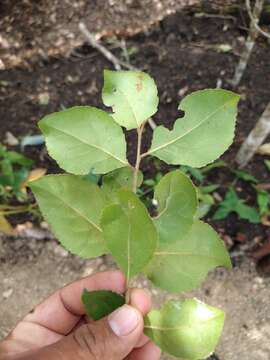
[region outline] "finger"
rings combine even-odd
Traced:
[[[117,360],[124,359],[133,349],[142,333],[144,324],[142,315],[138,310],[129,305],[125,305],[115,311],[106,318],[82,326],[73,333],[54,344],[40,351],[35,358],[41,360],[59,360],[59,353],[66,360],[72,360],[76,359],[85,360],[105,360],[103,359]]]
[[[81,316],[85,313],[81,298],[82,293],[85,288],[91,290],[108,289],[122,294],[125,290],[125,279],[123,274],[119,271],[110,271],[93,275],[74,282],[57,291],[46,300],[35,308],[34,312],[27,315],[24,320],[26,322],[34,323],[60,334],[65,335],[70,332],[79,320]],[[20,323],[16,329],[20,328]]]
[[[142,289],[135,288],[130,290],[129,296],[130,300],[130,305],[131,305],[138,309],[143,315],[144,317],[151,309],[152,303],[150,293]],[[143,334],[142,334],[137,344],[136,343],[136,347],[140,347],[146,344],[149,340],[150,339]]]
[[[140,348],[134,349],[131,353],[126,359],[127,360],[159,360],[161,355],[161,351],[155,344],[151,342],[147,342],[144,346]]]
[[[136,308],[145,316],[151,309],[152,304],[150,294],[144,290],[143,289],[139,289],[136,288],[129,290],[130,305],[134,306]]]

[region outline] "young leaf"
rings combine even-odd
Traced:
[[[131,190],[132,189],[132,185],[134,170],[134,168],[130,167],[123,167],[125,168],[118,169],[111,172],[103,176],[102,185],[102,189],[106,194],[109,198],[113,196],[113,193],[117,192],[120,188],[123,188]],[[143,179],[143,175],[141,171],[139,171],[138,176],[137,186],[139,187],[142,183]]]
[[[189,299],[185,300],[172,300],[168,302],[159,310],[151,311],[145,318],[145,322],[144,333],[151,339],[164,351],[176,357],[188,360],[194,360],[203,359],[209,356],[214,351],[222,331],[225,317],[224,313],[218,309],[203,303],[196,299]]]
[[[231,189],[226,192],[225,198],[220,204],[218,209],[215,213],[213,217],[213,220],[220,220],[226,218],[230,213],[234,212],[238,214],[240,218],[245,219],[252,223],[259,223],[260,219],[258,211],[254,208],[244,204],[243,200],[239,199],[239,198],[236,192],[232,189]]]
[[[153,259],[146,270],[147,275],[152,282],[157,286],[171,292],[175,292],[188,291],[198,286],[206,277],[210,270],[218,266],[223,266],[227,268],[231,268],[231,264],[229,256],[223,242],[215,231],[207,224],[200,221],[195,221],[190,231],[183,237],[179,231],[178,240],[173,243],[165,244],[160,243]]]
[[[270,171],[270,160],[264,160],[264,163],[268,171]]]
[[[102,97],[103,101],[106,106],[111,106],[113,110],[112,116],[117,123],[129,130],[135,128],[139,128],[142,123],[156,113],[158,104],[157,88],[153,79],[148,74],[138,71],[116,71],[104,70],[104,86],[102,92]]]
[[[252,175],[245,171],[241,170],[233,170],[233,172],[236,176],[238,178],[243,180],[247,182],[256,183],[258,183],[258,180]]]
[[[117,293],[107,290],[89,291],[85,289],[82,295],[82,301],[85,307],[86,313],[89,317],[95,321],[100,319],[108,315],[118,308],[125,304],[125,298],[121,295]]]
[[[201,167],[213,161],[222,154],[231,144],[233,139],[237,110],[237,104],[240,97],[232,92],[220,89],[209,89],[207,90],[197,91],[184,98],[178,108],[186,113],[184,117],[176,120],[173,130],[171,131],[162,126],[158,126],[154,131],[153,139],[151,148],[146,154],[155,156],[169,164],[182,165],[187,165],[193,167]]]
[[[78,255],[87,258],[99,256],[107,252],[103,240],[102,231],[99,224],[101,213],[106,203],[102,193],[98,186],[73,175],[49,175],[30,183],[30,187],[34,193],[43,214],[45,218],[51,226],[56,236],[65,248]]]
[[[119,266],[125,273],[128,281],[132,277],[144,269],[151,259],[156,248],[157,238],[157,233],[154,225],[143,203],[129,190],[121,189],[117,194],[117,204],[110,205],[104,209],[101,220],[101,225],[106,245],[112,254]]]
[[[259,211],[260,215],[264,215],[268,213],[269,212],[270,196],[268,192],[264,190],[257,189],[257,202],[259,207]]]
[[[76,174],[85,175],[91,171],[96,174],[102,174],[128,165],[126,158],[126,145],[124,135],[120,126],[115,123],[110,115],[103,111],[93,107],[85,106],[78,106],[46,116],[39,122],[39,126],[45,137],[48,151],[51,156],[58,162],[59,166],[68,172]]]
[[[182,237],[188,232],[192,225],[197,206],[197,195],[195,187],[189,178],[179,170],[175,170],[165,175],[160,181],[156,187],[154,197],[157,201],[158,205],[158,216],[154,220],[159,236],[159,246],[162,247],[174,242],[179,238],[180,233]]]

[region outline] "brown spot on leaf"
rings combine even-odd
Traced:
[[[142,89],[143,87],[143,74],[139,74],[138,77],[138,82],[136,84],[136,89],[139,93]]]

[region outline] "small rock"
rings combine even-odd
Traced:
[[[19,143],[18,139],[10,132],[8,130],[5,135],[5,141],[4,139],[5,144],[12,146],[17,146]]]
[[[50,96],[48,92],[43,92],[45,93],[40,93],[38,96],[38,101],[40,105],[48,105],[50,100]]]
[[[3,297],[5,300],[9,298],[12,294],[13,293],[13,289],[9,289],[7,290],[2,293]]]

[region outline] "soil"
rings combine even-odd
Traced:
[[[133,50],[131,61],[133,65],[150,73],[157,82],[160,99],[159,112],[154,117],[156,123],[172,128],[175,119],[181,115],[177,109],[180,100],[191,91],[216,86],[218,81],[225,88],[230,88],[228,81],[232,76],[246,32],[242,28],[246,26],[246,20],[236,13],[230,18],[200,17],[192,13],[187,14],[177,13],[168,17],[147,31],[126,40],[126,47]],[[95,50],[85,45],[76,49],[70,57],[55,58],[35,63],[29,68],[14,68],[0,73],[0,120],[0,141],[5,139],[7,130],[19,138],[26,135],[39,133],[36,122],[46,114],[71,106],[89,104],[102,107],[100,92],[102,87],[102,72],[104,68],[109,68],[113,66]],[[239,108],[238,122],[234,144],[224,156],[225,161],[232,164],[237,149],[265,107],[270,97],[269,45],[260,37],[250,59],[243,79],[237,91],[242,97]],[[269,233],[269,228],[261,225],[256,226],[245,221],[240,221],[233,215],[226,220],[214,224],[219,230],[234,240],[238,233],[243,233],[249,241],[259,236],[263,240]],[[46,153],[44,147],[26,147],[25,154],[36,161],[36,166],[46,167],[49,173],[60,171]],[[268,175],[261,156],[256,155],[247,169],[262,182],[268,182]],[[211,171],[208,181],[223,184],[219,191],[224,195],[224,189],[233,181],[233,177],[224,169]],[[250,203],[255,203],[255,191],[245,183],[240,181],[236,184],[239,192],[244,194],[245,199]],[[134,163],[136,137],[132,131],[127,134],[128,145],[128,156]],[[146,178],[152,177],[157,170],[150,158],[142,163]],[[145,149],[149,146],[151,139],[151,129],[147,127],[144,135]],[[229,44],[233,50],[227,52],[221,52],[220,45]],[[121,57],[121,50],[117,48],[113,50],[117,56]],[[169,168],[164,164],[160,164],[161,170],[165,172]],[[107,43],[108,48],[113,45]]]
[[[0,339],[4,337],[20,319],[32,309],[38,303],[58,288],[68,283],[84,276],[116,267],[109,256],[92,260],[83,260],[69,254],[59,246],[55,240],[47,241],[23,237],[13,239],[0,236],[0,259],[1,263],[0,280],[0,310],[2,315],[0,326]],[[269,336],[270,332],[270,306],[269,302],[270,292],[270,279],[265,279],[257,275],[253,263],[243,258],[231,272],[219,269],[211,273],[206,281],[199,290],[179,296],[172,297],[180,298],[194,296],[211,305],[219,307],[226,312],[226,319],[225,326],[221,340],[215,354],[208,360],[268,360],[270,356]],[[172,296],[154,287],[141,276],[133,285],[148,288],[152,295],[154,306],[159,307]],[[162,360],[172,360],[173,358],[163,354]]]
[[[177,109],[180,100],[191,91],[215,86],[221,82],[223,88],[231,88],[228,80],[232,77],[246,32],[247,19],[237,12],[228,17],[203,17],[193,13],[175,13],[141,33],[126,39],[126,47],[134,52],[129,58],[133,65],[150,73],[156,80],[159,90],[160,101],[159,112],[154,118],[157,123],[172,128],[175,119],[180,115]],[[30,134],[38,134],[37,121],[47,114],[70,106],[89,104],[103,108],[100,93],[102,86],[102,72],[104,68],[113,68],[97,51],[84,44],[71,52],[69,56],[57,56],[37,60],[25,67],[15,67],[0,72],[0,142],[5,142],[7,130],[19,139]],[[251,224],[232,215],[225,220],[211,223],[222,235],[230,248],[235,265],[232,273],[217,271],[196,295],[210,303],[224,308],[229,314],[224,336],[217,353],[219,360],[254,359],[265,360],[270,358],[269,340],[269,278],[262,279],[257,273],[252,262],[246,259],[247,252],[270,236],[269,226]],[[0,337],[4,336],[22,315],[28,311],[45,296],[58,287],[82,275],[114,266],[110,259],[97,259],[86,262],[67,254],[54,240],[46,241],[26,238],[16,239],[2,237],[0,244],[0,298],[8,295],[8,301],[0,301],[0,310],[4,315],[0,327]],[[241,84],[236,90],[241,96],[235,143],[223,157],[232,167],[237,149],[264,109],[270,98],[269,44],[261,36],[257,42]],[[49,173],[61,171],[48,156],[43,146],[25,147],[24,153],[35,161],[35,167],[46,167]],[[223,168],[210,171],[206,181],[223,184],[218,192],[223,196],[226,187],[232,183],[234,177]],[[262,182],[269,182],[269,176],[263,163],[264,157],[256,155],[246,169]],[[234,185],[250,205],[255,203],[255,191],[244,182],[239,181]],[[168,171],[166,164],[155,165],[151,159],[142,163],[146,178],[152,177],[157,170]],[[128,142],[128,157],[134,162],[135,135],[132,131],[126,134]],[[107,41],[103,43],[119,57],[123,56],[115,41]],[[160,305],[166,295],[153,289],[156,305]],[[151,140],[151,131],[148,126],[144,134],[147,148]],[[231,51],[224,52],[220,45],[231,45]],[[239,233],[245,238],[245,244],[239,243]]]

